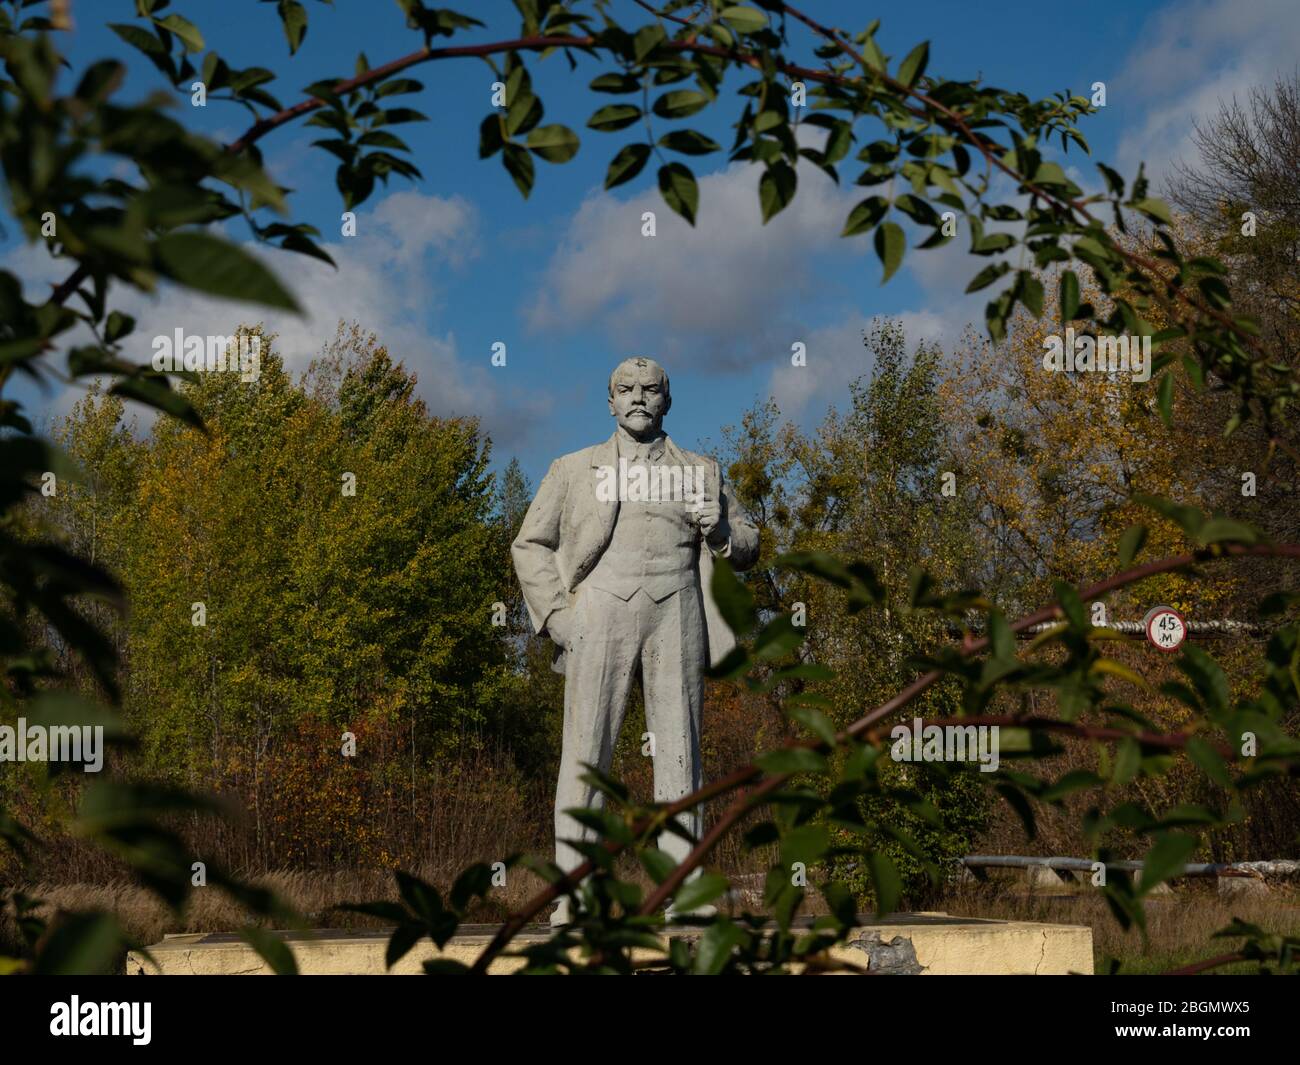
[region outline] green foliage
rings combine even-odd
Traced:
[[[301,384],[292,383],[265,337],[259,381],[244,383],[234,375],[210,375],[183,391],[209,427],[205,438],[163,421],[141,442],[106,422],[102,399],[83,402],[63,438],[102,480],[129,469],[131,479],[105,498],[70,489],[45,510],[56,523],[85,527],[77,511],[95,509],[100,551],[110,558],[136,607],[119,637],[134,666],[125,703],[153,773],[183,780],[223,763],[223,743],[256,733],[269,742],[312,718],[348,730],[373,715],[410,724],[428,757],[453,735],[485,728],[504,657],[490,618],[505,576],[500,546],[489,521],[492,502],[487,450],[472,422],[432,420],[414,393],[414,380],[370,339],[354,334],[341,338]],[[194,601],[203,603],[203,625],[193,623]]]

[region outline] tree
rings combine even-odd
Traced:
[[[937,583],[965,585],[981,564],[968,532],[975,515],[962,496],[943,493],[944,473],[953,466],[945,437],[946,415],[939,391],[943,353],[937,346],[918,343],[910,353],[901,322],[877,319],[862,339],[871,356],[871,375],[849,383],[847,410],[831,410],[816,431],[806,435],[791,423],[779,424],[780,411],[771,399],[747,413],[740,427],[727,430],[730,477],[767,536],[751,583],[765,616],[775,617],[801,607],[807,634],[800,657],[834,673],[811,694],[797,681],[789,693],[777,688],[769,697],[779,714],[781,696],[793,693],[822,709],[836,727],[845,727],[908,680],[914,649],[945,638],[942,621],[878,604],[849,614],[845,592],[796,570],[781,580],[771,565],[781,554],[819,552],[838,557],[870,557],[880,586],[892,597],[903,595],[922,567]],[[893,798],[876,797],[862,804],[872,826],[872,847],[886,853],[900,867],[908,899],[922,898],[928,886],[924,868],[968,852],[987,817],[987,798],[964,774],[925,764],[908,766],[893,763],[882,768],[896,788],[910,787],[923,794],[935,816],[925,821]],[[851,857],[833,871],[860,895],[870,895],[870,880],[859,859]],[[937,691],[920,708],[924,716],[944,716],[956,709],[953,690]],[[902,825],[917,836],[919,854],[909,853],[883,826]]]
[[[1251,87],[1244,104],[1236,99],[1221,103],[1213,117],[1197,125],[1193,140],[1197,155],[1192,161],[1179,161],[1170,189],[1171,200],[1182,212],[1187,241],[1225,264],[1239,308],[1256,319],[1263,336],[1285,366],[1293,366],[1300,341],[1300,287],[1295,266],[1300,259],[1300,230],[1295,222],[1300,185],[1300,74],[1293,74],[1267,86]],[[1294,539],[1300,526],[1295,497],[1300,446],[1289,423],[1269,428],[1248,421],[1237,435],[1238,468],[1254,474],[1256,495],[1244,500],[1238,486],[1218,496],[1219,505],[1236,510],[1247,508],[1248,517],[1278,539]],[[1239,399],[1230,392],[1204,400],[1224,420],[1238,420]]]

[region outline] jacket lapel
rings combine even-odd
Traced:
[[[601,550],[609,542],[619,510],[619,504],[616,493],[613,502],[601,502],[597,494],[597,486],[599,482],[599,471],[602,467],[613,469],[617,477],[618,459],[616,435],[612,435],[608,440],[592,447],[590,464],[591,470],[589,499],[601,524]]]

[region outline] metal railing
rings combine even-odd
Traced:
[[[1181,877],[1245,877],[1258,879],[1265,877],[1290,877],[1300,875],[1300,860],[1271,860],[1263,861],[1224,863],[1197,863],[1184,865],[1182,872],[1174,875]],[[1092,873],[1097,862],[1088,858],[987,855],[972,855],[961,858],[961,864],[972,871],[989,868],[1019,868],[1044,867],[1059,872]],[[1103,863],[1108,870],[1135,872],[1144,868],[1141,861],[1117,860]]]

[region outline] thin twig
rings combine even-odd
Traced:
[[[1229,557],[1277,557],[1300,558],[1300,543],[1272,545],[1236,545],[1214,546],[1133,567],[1078,591],[1081,599],[1086,602],[1150,577],[1198,563]],[[646,915],[656,911],[710,852],[714,844],[761,798],[788,781],[790,774],[779,774],[764,778],[757,787],[735,800],[694,848],[645,901],[638,912]],[[561,894],[578,884],[595,869],[590,859],[533,898],[504,923],[471,968],[474,973],[485,973],[490,962],[530,919]],[[872,726],[914,700],[944,675],[935,669],[917,678],[907,687],[836,735],[835,746],[868,734]],[[752,762],[659,810],[658,820],[671,817],[719,795],[738,789],[763,773]],[[1013,632],[1065,615],[1058,602],[1053,602],[1009,624]],[[990,644],[987,636],[962,644],[958,653],[967,658],[985,649]],[[825,741],[791,740],[783,748],[807,747],[826,752],[832,748]],[[634,838],[648,830],[656,818],[642,818],[631,828]],[[611,855],[621,853],[628,844],[606,840],[603,845]]]

